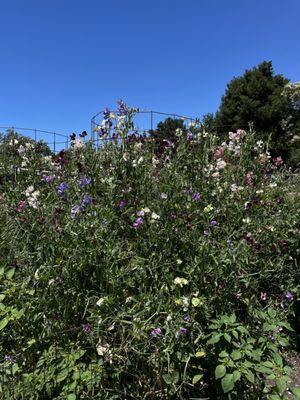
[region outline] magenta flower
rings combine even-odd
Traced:
[[[91,328],[90,324],[83,324],[82,327],[83,332],[85,333],[89,333],[91,332]]]
[[[283,160],[281,156],[274,158],[273,159],[273,164],[277,167],[282,165],[283,164]]]
[[[24,201],[20,201],[18,205],[17,210],[18,212],[22,212],[24,210],[26,202]]]
[[[135,228],[139,228],[143,223],[143,218],[139,217],[140,218],[137,218],[133,224],[134,229]]]

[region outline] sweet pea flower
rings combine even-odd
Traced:
[[[133,224],[134,229],[135,228],[139,228],[143,223],[143,218],[139,217],[140,218],[137,218]]]
[[[162,336],[162,332],[161,328],[157,327],[159,328],[154,328],[150,333],[150,337],[152,338],[156,338]]]

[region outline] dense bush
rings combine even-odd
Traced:
[[[118,115],[114,116],[107,109],[99,134],[104,139],[110,129],[115,129],[115,140],[104,142],[99,152],[74,137],[72,152],[61,152],[55,157],[39,155],[31,147],[14,155],[5,166],[7,178],[1,182],[0,231],[0,309],[1,399],[222,399],[280,399],[289,385],[290,369],[285,361],[285,354],[295,345],[295,309],[299,288],[298,250],[299,244],[299,198],[295,187],[280,158],[270,159],[266,142],[255,142],[253,133],[240,130],[230,134],[226,142],[218,143],[215,137],[193,126],[186,132],[177,131],[175,140],[164,145],[144,139],[129,140],[132,112],[121,103]],[[29,161],[22,167],[24,156]],[[293,388],[296,397],[298,388]]]

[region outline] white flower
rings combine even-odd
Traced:
[[[163,199],[167,199],[168,197],[166,193],[161,193],[161,198]]]
[[[102,343],[100,338],[96,346],[96,350],[99,356],[104,357],[107,361],[111,361],[110,360],[112,353],[110,350],[110,345],[104,342]]]
[[[30,186],[26,189],[25,194],[27,197],[31,195],[30,194],[34,191],[34,187],[32,186]]]
[[[257,189],[256,194],[261,194],[265,192],[262,190],[258,190]]]
[[[211,204],[207,205],[204,209],[204,213],[205,211],[206,213],[212,211],[214,209],[212,205]]]
[[[169,314],[166,318],[167,323],[168,322],[172,320],[172,316]]]
[[[262,148],[264,143],[262,140],[260,140],[256,142],[256,144],[258,148]]]
[[[188,283],[189,283],[187,279],[178,277],[174,279],[174,284],[179,286],[182,287],[186,285],[188,285]]]
[[[252,221],[251,220],[248,216],[247,218],[242,219],[242,222],[248,224]]]
[[[233,183],[235,184],[231,184],[231,190],[232,192],[236,192],[238,189],[238,188],[237,184]]]
[[[219,170],[224,169],[226,166],[227,165],[225,161],[221,159],[219,159],[217,160],[217,164],[216,168]]]
[[[273,182],[274,183],[270,183],[269,186],[271,188],[273,188],[277,187],[277,183]]]
[[[97,306],[101,307],[103,305],[106,300],[106,299],[104,296],[103,298],[99,298],[97,302],[96,303]]]
[[[160,219],[160,216],[154,212],[152,212],[151,217],[152,220],[156,220]]]
[[[26,151],[24,146],[22,145],[20,145],[17,151],[18,151],[19,154],[22,158],[24,156]]]
[[[84,144],[81,139],[78,138],[74,140],[73,144],[73,148],[74,150],[78,150],[81,149],[84,145]]]
[[[129,154],[125,152],[122,157],[125,162],[126,160],[126,163],[129,159]]]
[[[152,160],[152,164],[155,166],[159,164],[159,160],[155,157],[153,157]]]

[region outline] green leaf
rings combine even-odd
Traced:
[[[247,379],[250,383],[254,384],[255,378],[253,373],[251,372],[253,371],[248,370],[245,374],[245,375]]]
[[[219,334],[213,334],[211,338],[207,341],[207,344],[214,344],[219,342],[220,340],[221,335]]]
[[[4,267],[0,267],[0,275],[1,277],[4,273]]]
[[[192,383],[194,385],[199,381],[200,381],[203,376],[204,375],[199,374],[197,376],[196,374],[193,378]]]
[[[224,336],[225,340],[230,343],[231,341],[231,336],[229,334],[225,333]]]
[[[220,352],[222,353],[219,354],[219,357],[224,358],[224,357],[228,357],[228,353],[224,350]]]
[[[10,279],[14,276],[15,270],[15,268],[12,268],[8,270],[6,274],[7,278]]]
[[[240,351],[236,350],[234,350],[231,354],[231,356],[233,360],[237,360],[241,359],[242,355]]]
[[[76,394],[72,393],[67,395],[67,400],[76,400]]]
[[[276,385],[281,396],[283,394],[287,387],[287,377],[282,377],[276,380]]]
[[[236,315],[234,314],[232,314],[229,319],[229,320],[233,325],[236,321]]]
[[[231,391],[234,387],[234,379],[233,374],[227,374],[222,378],[221,382],[222,388],[224,393],[227,393]]]
[[[169,385],[172,383],[172,379],[170,375],[169,374],[165,374],[163,375],[162,376],[162,377],[166,384]]]
[[[0,323],[0,330],[4,329],[9,322],[9,319],[7,318],[5,318],[1,320]]]
[[[234,382],[237,382],[241,377],[241,372],[237,370],[233,372],[233,376]]]
[[[300,388],[298,387],[293,387],[292,389],[291,387],[291,392],[296,396],[296,400],[300,399]]]
[[[222,364],[221,364],[217,366],[215,370],[215,378],[218,379],[222,378],[226,373],[226,367]]]

